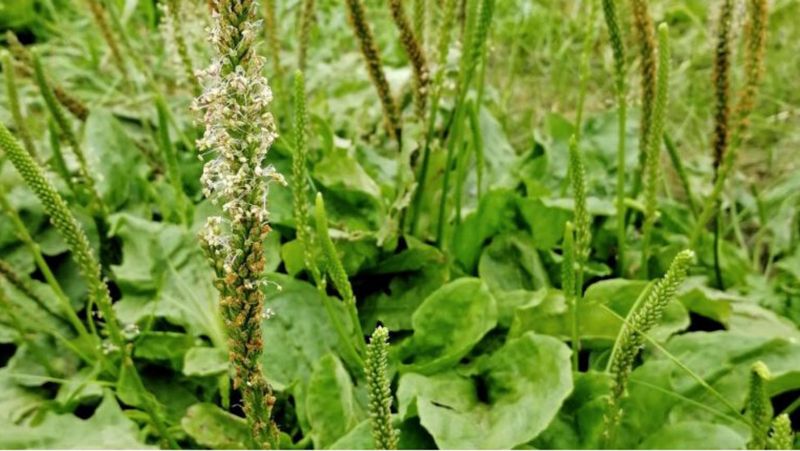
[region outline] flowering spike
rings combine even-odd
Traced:
[[[766,449],[768,440],[768,431],[772,415],[771,410],[772,408],[770,400],[766,390],[766,383],[771,377],[769,370],[763,362],[759,361],[752,365],[750,373],[750,377],[747,402],[745,412],[750,421],[752,430],[752,437],[748,447],[750,449],[761,450]]]
[[[640,124],[639,159],[639,170],[644,171],[648,150],[650,146],[649,141],[652,135],[650,132],[656,94],[657,74],[655,29],[648,10],[648,0],[632,0],[631,10],[636,37],[636,41],[639,45],[641,88],[641,95],[642,107]],[[633,195],[638,195],[642,176],[637,176]]]
[[[576,236],[575,243],[577,262],[581,264],[585,264],[588,258],[590,251],[591,238],[590,223],[590,218],[586,202],[586,192],[585,169],[581,153],[579,151],[576,137],[573,135],[570,140],[569,145],[570,183],[572,188],[574,199],[574,216]]]
[[[713,141],[713,160],[715,175],[716,176],[728,147],[730,130],[729,126],[730,108],[730,77],[731,55],[731,34],[733,10],[733,0],[722,0],[717,25],[717,39],[714,62],[713,81],[715,96],[715,119]]]
[[[60,86],[51,80],[48,80],[55,96],[61,105],[84,123],[88,117],[89,112],[87,107],[79,100],[70,95]],[[24,75],[31,76],[32,64],[31,57],[29,53],[18,39],[16,35],[11,31],[6,31],[6,37],[7,43],[11,52],[16,60],[23,64],[22,69]]]
[[[564,239],[562,247],[562,263],[561,267],[562,289],[565,299],[571,313],[571,325],[573,356],[573,367],[574,371],[578,371],[578,353],[580,349],[576,295],[576,282],[577,276],[575,264],[574,228],[571,222],[567,222],[565,226],[564,235]]]
[[[613,438],[621,418],[620,400],[624,396],[629,376],[632,370],[635,358],[644,345],[644,335],[652,329],[660,320],[664,310],[673,298],[676,291],[686,278],[688,269],[694,258],[694,252],[690,250],[685,250],[678,253],[673,260],[665,276],[661,279],[651,288],[645,290],[632,308],[626,321],[622,326],[612,351],[607,371],[612,375],[612,387],[608,402],[608,410],[605,417],[605,429],[604,434],[607,445],[613,445]]]
[[[788,414],[781,414],[772,421],[772,428],[769,439],[769,449],[774,450],[790,450],[794,448],[795,435],[792,429],[792,425]]]
[[[391,415],[392,394],[390,388],[390,382],[387,372],[388,348],[388,330],[382,326],[378,326],[371,336],[370,342],[367,346],[367,356],[365,369],[369,402],[369,409],[372,425],[372,435],[375,442],[375,448],[382,450],[397,450],[397,432],[392,426]]]
[[[40,161],[39,157],[24,119],[22,112],[17,90],[12,57],[9,53],[4,52],[2,58],[2,65],[5,76],[6,89],[9,106],[17,133],[27,151],[35,160]]]
[[[100,266],[95,258],[83,229],[68,208],[64,200],[45,176],[42,170],[27,152],[23,150],[5,126],[0,123],[0,146],[27,184],[39,198],[55,229],[61,234],[78,266],[81,275],[87,286],[90,302],[97,305],[106,321],[106,326],[113,342],[121,348],[125,344],[116,320],[111,299],[106,285],[102,279]]]
[[[302,13],[299,38],[298,39],[298,69],[301,71],[305,71],[306,66],[307,54],[312,28],[315,20],[316,6],[316,0],[303,0]]]
[[[196,100],[194,108],[203,113],[204,134],[197,144],[199,152],[214,155],[205,165],[201,179],[205,194],[214,204],[221,203],[223,217],[210,217],[200,237],[202,247],[216,273],[214,284],[220,293],[220,304],[229,339],[230,359],[235,371],[234,387],[241,390],[245,412],[256,446],[276,448],[278,444],[278,428],[270,418],[275,399],[259,363],[263,348],[261,328],[265,296],[261,288],[266,282],[262,274],[265,266],[263,242],[270,230],[267,203],[269,188],[273,182],[285,184],[283,177],[271,166],[264,167],[264,159],[277,136],[275,123],[269,109],[273,94],[263,75],[264,59],[256,53],[255,40],[260,34],[260,21],[256,20],[257,4],[254,0],[215,0],[214,26],[210,33],[210,40],[216,50],[216,56],[210,67],[201,73],[205,90]]]
[[[385,123],[390,136],[399,140],[402,126],[400,114],[384,72],[379,52],[376,45],[372,30],[367,20],[365,7],[362,0],[346,0],[349,14],[349,22],[358,41],[371,79],[378,93],[379,98],[382,104]]]
[[[356,304],[356,299],[346,272],[342,264],[335,247],[329,235],[328,227],[323,198],[321,193],[317,193],[316,202],[316,218],[317,236],[318,242],[325,260],[325,265],[323,270],[329,275],[334,285],[341,296],[349,312],[353,328],[354,338],[359,350],[363,351],[364,347],[363,338],[364,336],[358,315]]]
[[[194,73],[194,65],[187,46],[181,18],[181,9],[182,5],[181,0],[168,0],[158,5],[163,11],[162,20],[162,34],[168,42],[170,48],[174,50],[183,68],[185,80],[190,84],[195,95],[200,96],[202,88],[198,79]]]
[[[98,191],[93,177],[92,176],[93,172],[90,167],[79,141],[72,128],[72,124],[57,100],[52,89],[49,84],[40,60],[37,54],[33,52],[32,57],[32,64],[34,71],[34,77],[43,98],[53,118],[72,149],[77,159],[79,168],[80,179],[85,186],[85,191],[92,203],[91,208],[103,218],[108,216],[107,208]]]
[[[389,0],[389,4],[393,19],[400,33],[401,42],[407,54],[412,66],[414,77],[414,98],[417,116],[422,120],[425,115],[429,78],[429,72],[427,60],[424,50],[420,41],[413,31],[406,15],[402,0]],[[418,4],[422,2],[418,0]]]

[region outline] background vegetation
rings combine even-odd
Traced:
[[[264,32],[255,39],[274,98],[269,106],[279,135],[264,160],[288,182],[268,184],[269,232],[263,242],[266,274],[258,361],[276,399],[272,413],[280,448],[726,448],[783,449],[794,446],[791,424],[800,422],[800,182],[796,149],[800,141],[800,92],[794,86],[800,67],[800,0],[770,0],[765,69],[746,134],[719,203],[719,219],[704,228],[695,219],[714,185],[715,59],[722,1],[650,1],[653,23],[669,25],[670,51],[664,129],[674,147],[658,156],[657,203],[631,191],[646,175],[639,165],[640,97],[638,44],[628,1],[615,1],[625,50],[628,113],[624,133],[625,261],[618,259],[619,126],[614,59],[601,1],[460,0],[450,28],[444,14],[451,1],[362,1],[389,91],[375,89],[361,46],[347,16],[352,0],[267,0],[256,8]],[[220,313],[217,281],[202,251],[197,233],[221,208],[204,197],[201,175],[216,151],[197,151],[206,124],[192,103],[210,85],[192,74],[210,66],[216,50],[207,39],[214,20],[205,1],[191,0],[4,0],[0,5],[4,49],[0,120],[11,132],[0,135],[0,448],[243,448],[270,444],[252,433],[255,422],[240,393],[249,379],[232,384],[228,339],[233,319]],[[732,1],[730,86],[734,102],[745,82],[747,11],[754,1]],[[430,151],[427,172],[420,178],[426,146]],[[398,5],[407,18],[406,28],[397,25]],[[425,60],[414,54],[411,38],[421,45]],[[438,44],[444,32],[452,34],[449,45]],[[652,231],[642,236],[651,210]]]

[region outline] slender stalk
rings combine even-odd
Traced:
[[[168,28],[172,38],[174,39],[175,49],[181,62],[186,80],[191,86],[195,96],[199,96],[202,90],[199,80],[195,75],[194,65],[192,61],[186,41],[181,18],[181,0],[168,0],[163,4],[165,25]]]
[[[2,58],[2,65],[5,78],[7,96],[9,109],[10,109],[16,130],[25,148],[33,158],[40,162],[39,157],[28,129],[23,116],[17,90],[12,57],[9,53],[4,52]]]
[[[595,1],[590,1],[588,7],[589,9],[585,32],[586,33],[581,60],[577,111],[575,121],[576,139],[580,142],[583,116],[585,99],[590,71],[590,56],[595,37],[596,10]]]
[[[158,140],[163,156],[165,166],[167,169],[167,177],[173,189],[175,198],[176,208],[178,215],[179,223],[189,226],[190,222],[185,194],[183,188],[182,178],[176,152],[172,144],[169,133],[168,115],[166,106],[159,102],[156,103],[158,118]]]
[[[303,255],[305,267],[309,271],[316,286],[327,315],[337,334],[341,345],[351,366],[359,371],[363,368],[363,359],[359,355],[354,343],[348,336],[347,332],[335,311],[332,300],[326,293],[326,281],[317,264],[314,254],[313,236],[309,227],[309,211],[307,195],[308,189],[306,163],[308,150],[307,145],[307,115],[305,95],[305,86],[303,74],[299,71],[295,74],[294,87],[294,132],[295,142],[292,169],[293,180],[292,189],[297,238],[303,249]]]
[[[480,103],[477,107],[470,103],[469,114],[470,126],[472,133],[472,142],[475,150],[477,185],[477,197],[479,202],[482,197],[483,187],[483,177],[485,166],[485,161],[483,141],[483,136],[481,128],[479,115],[480,113]]]
[[[416,234],[418,225],[422,199],[429,170],[431,145],[433,139],[444,77],[452,30],[455,19],[457,0],[445,0],[443,7],[443,16],[439,32],[437,68],[432,86],[432,99],[428,119],[427,129],[422,156],[422,162],[417,177],[417,188],[414,194],[411,211],[410,231],[412,235]]]
[[[653,135],[648,138],[650,149],[646,159],[644,186],[645,194],[645,210],[643,230],[642,259],[642,271],[645,279],[648,279],[648,270],[651,247],[652,235],[658,211],[658,185],[660,181],[660,161],[662,140],[668,97],[670,69],[669,29],[666,23],[662,23],[658,28],[659,48],[659,63],[656,98],[650,131]]]
[[[683,187],[687,202],[691,213],[696,218],[698,214],[693,192],[690,185],[688,175],[684,166],[680,155],[673,141],[668,133],[664,133],[663,140],[669,156],[675,170]]]
[[[625,260],[625,251],[627,242],[626,229],[626,206],[625,202],[626,184],[626,160],[625,156],[626,142],[627,102],[627,83],[626,79],[627,71],[625,57],[625,48],[620,30],[617,12],[616,0],[602,0],[603,13],[608,32],[614,59],[614,67],[615,85],[618,114],[617,182],[616,193],[617,225],[617,272],[618,276],[624,276],[626,267]]]
[[[641,188],[642,174],[646,165],[646,160],[650,145],[649,140],[651,136],[650,129],[652,125],[652,117],[655,103],[657,78],[656,46],[655,29],[648,10],[648,0],[631,0],[631,10],[636,39],[639,46],[641,90],[641,108],[639,154],[638,170],[634,174],[634,186],[631,198],[636,198]]]
[[[364,340],[364,335],[358,315],[355,296],[353,292],[351,284],[339,258],[335,247],[329,236],[328,226],[325,211],[324,202],[321,193],[317,193],[316,202],[316,218],[317,238],[326,262],[325,269],[337,290],[342,297],[352,323],[353,331],[353,339],[360,354],[364,354],[366,351]]]
[[[576,260],[574,241],[574,228],[571,222],[567,222],[565,226],[563,243],[562,248],[562,264],[561,268],[562,288],[566,303],[570,310],[571,336],[573,371],[577,372],[579,369],[579,357],[580,345],[578,307],[576,300],[576,279],[575,258]]]

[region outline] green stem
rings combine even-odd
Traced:
[[[685,168],[679,155],[674,143],[669,134],[665,132],[663,136],[664,143],[674,168],[678,175],[686,196],[687,203],[689,204],[690,210],[693,216],[697,218],[698,213],[694,198]]]

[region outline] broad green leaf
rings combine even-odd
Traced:
[[[366,172],[360,164],[349,153],[345,148],[335,147],[328,153],[324,154],[322,158],[313,169],[313,178],[319,182],[319,190],[324,194],[330,220],[335,224],[344,224],[348,230],[373,230],[377,228],[385,213],[385,207],[380,187]]]
[[[429,295],[447,283],[448,272],[442,253],[436,249],[412,239],[406,238],[409,248],[368,269],[366,274],[378,276],[396,274],[388,283],[388,290],[379,290],[366,298],[359,306],[359,313],[364,330],[373,330],[378,322],[392,331],[412,330],[411,318],[414,312]]]
[[[187,376],[209,376],[224,373],[228,368],[228,351],[223,348],[199,347],[193,347],[187,351],[184,357],[183,370],[183,374]]]
[[[491,244],[484,249],[479,261],[478,274],[493,293],[520,290],[534,291],[550,284],[540,258],[529,237],[519,232],[511,234],[502,234],[493,238]]]
[[[691,278],[684,283],[684,288],[677,297],[689,311],[709,318],[722,324],[728,327],[732,314],[732,304],[741,301],[741,298],[702,285],[703,279]]]
[[[110,208],[115,209],[121,206],[129,199],[136,188],[135,185],[141,177],[149,172],[148,166],[144,164],[142,154],[128,136],[120,123],[109,113],[102,110],[93,110],[86,121],[83,144],[90,166],[94,170],[98,189],[101,195]]]
[[[472,349],[497,323],[497,309],[496,302],[486,286],[480,279],[470,278],[462,278],[445,285],[429,296],[415,312],[412,317],[413,336],[410,341],[404,343],[400,350],[401,358],[410,360],[409,365],[402,370],[430,374],[454,365]]]
[[[306,381],[320,358],[337,348],[338,338],[326,314],[317,289],[308,283],[277,274],[267,275],[268,280],[281,286],[280,291],[272,284],[265,289],[267,296],[264,307],[272,309],[274,315],[270,318],[265,318],[262,323],[264,350],[261,361],[267,378],[277,390],[282,390],[297,381]],[[336,300],[343,323],[348,328],[341,301]]]
[[[148,360],[173,362],[175,368],[180,368],[180,365],[184,358],[184,354],[194,345],[194,338],[185,334],[173,332],[164,332],[157,331],[153,332],[145,332],[139,335],[136,340],[134,346],[134,357]]]
[[[186,415],[181,420],[181,425],[186,433],[200,445],[214,449],[249,449],[252,432],[244,419],[226,412],[216,405],[208,403],[200,403],[192,406],[186,411]]]
[[[579,329],[583,345],[589,349],[601,349],[611,346],[616,339],[622,323],[620,319],[609,313],[606,308],[625,318],[648,283],[644,281],[634,281],[619,279],[610,279],[593,284],[587,289],[579,307]],[[559,290],[542,290],[528,304],[518,308],[510,332],[510,337],[517,337],[528,331],[555,336],[565,340],[569,339],[571,332],[571,315]],[[681,303],[674,301],[667,305],[660,323],[649,333],[651,337],[662,340],[679,331],[686,329],[689,325],[689,316]]]
[[[680,422],[682,423],[668,424],[657,431],[641,444],[638,449],[651,449],[656,450],[663,449],[686,450],[709,449],[746,449],[746,442],[744,438],[729,428],[722,425],[704,422]]]
[[[0,425],[20,422],[26,417],[34,413],[44,404],[46,400],[43,393],[39,389],[26,387],[19,385],[11,374],[9,368],[0,368]]]
[[[45,416],[42,422],[34,426],[23,426],[0,423],[0,447],[10,449],[153,449],[154,447],[145,445],[139,441],[140,432],[135,423],[124,415],[113,395],[107,393],[99,407],[89,419],[83,420],[71,414],[56,415],[51,413]]]
[[[476,270],[482,250],[489,238],[504,231],[510,231],[515,230],[515,225],[518,214],[517,201],[518,197],[514,192],[505,190],[496,190],[486,193],[482,198],[477,210],[465,218],[455,229],[451,249],[456,259],[463,267],[467,273],[472,274]]]
[[[522,337],[509,341],[488,360],[479,376],[468,378],[453,372],[440,373],[430,377],[408,372],[401,377],[398,390],[399,412],[402,417],[418,415],[422,424],[431,434],[441,449],[507,449],[529,442],[538,436],[554,418],[572,389],[572,377],[569,348],[554,338],[528,333]]]
[[[311,436],[317,449],[326,449],[358,425],[365,415],[354,397],[354,388],[349,375],[338,358],[332,354],[327,354],[321,358],[310,377],[305,402],[305,406],[311,428]]]
[[[715,332],[695,332],[674,337],[668,343],[666,348],[670,352],[715,389],[737,409],[744,408],[750,366],[757,361],[765,362],[773,377],[767,382],[768,393],[773,396],[800,388],[800,343],[792,339],[759,337],[724,331]],[[722,412],[728,412],[727,407],[697,384],[697,382],[677,367],[673,366],[672,374],[674,391]],[[672,411],[672,418],[689,421],[720,421],[717,416],[691,405],[678,404]],[[653,358],[644,365],[649,365],[666,358],[656,351]]]

